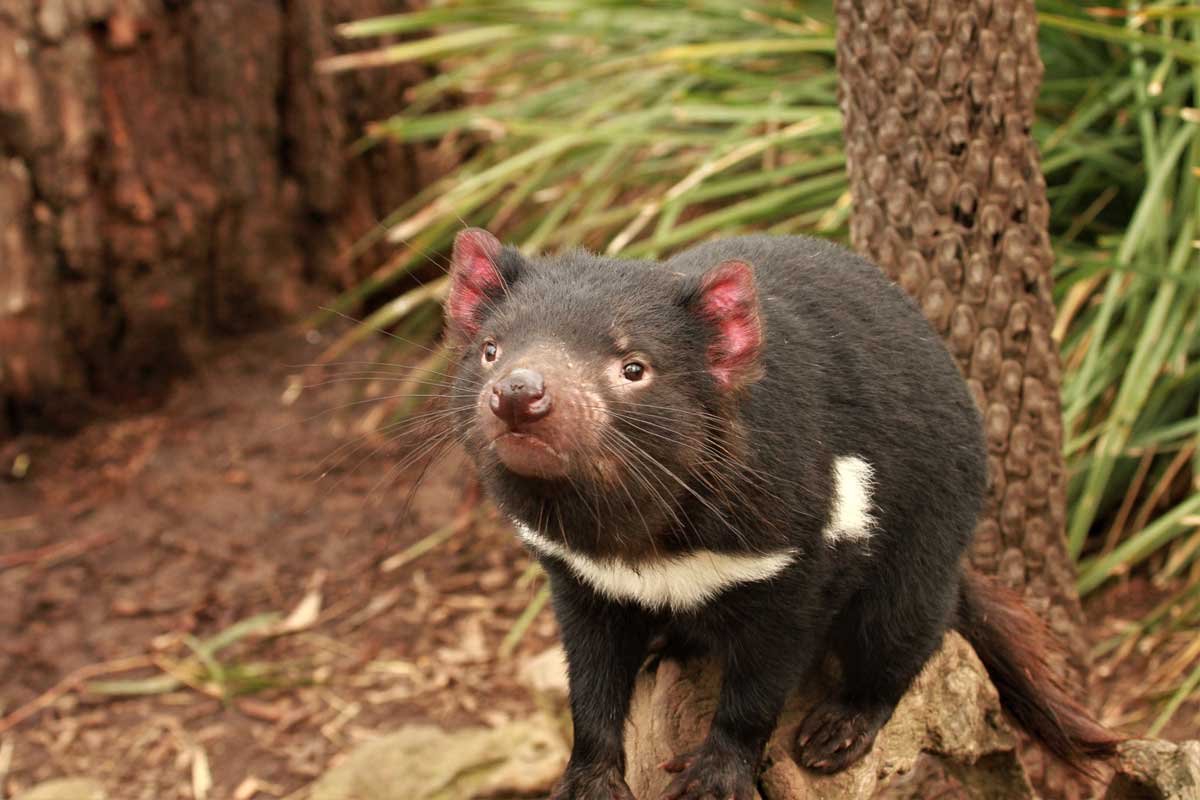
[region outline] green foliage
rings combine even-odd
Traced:
[[[90,681],[86,687],[94,694],[113,696],[139,696],[163,694],[190,687],[226,701],[235,697],[281,686],[297,685],[312,682],[308,672],[302,665],[270,662],[221,661],[217,658],[219,653],[244,639],[284,632],[280,630],[281,616],[275,613],[264,613],[240,621],[202,642],[189,635],[182,640],[192,657],[174,661],[161,655],[156,661],[163,674],[145,678]]]
[[[383,137],[412,142],[442,141],[462,156],[455,170],[403,205],[358,244],[355,257],[384,239],[400,247],[390,262],[336,305],[344,310],[422,267],[466,223],[486,227],[532,251],[580,246],[633,256],[658,256],[698,240],[753,229],[844,237],[849,208],[836,97],[833,20],[828,2],[545,0],[530,2],[438,3],[426,10],[346,25],[343,35],[429,34],[420,40],[337,58],[325,65],[331,70],[378,66],[414,58],[435,59],[440,73],[413,89],[404,112],[370,127],[364,146]],[[1051,198],[1059,340],[1064,364],[1063,400],[1069,480],[1069,543],[1080,564],[1080,590],[1091,591],[1112,577],[1142,568],[1162,586],[1200,582],[1200,335],[1200,274],[1196,252],[1200,223],[1200,13],[1188,2],[1168,2],[1134,10],[1040,1],[1040,45],[1046,72],[1035,128]],[[370,328],[387,329],[441,297],[439,286],[395,299],[372,316]],[[432,335],[438,316],[430,312],[405,338]],[[1183,685],[1194,690],[1198,672]]]

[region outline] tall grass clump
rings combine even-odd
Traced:
[[[395,245],[394,255],[360,286],[338,300],[336,311],[388,294],[445,248],[463,224],[484,226],[532,252],[584,245],[604,252],[654,257],[705,238],[754,229],[844,237],[849,208],[836,91],[833,21],[829,2],[554,0],[498,2],[435,3],[423,10],[345,25],[345,37],[422,37],[325,61],[327,71],[379,67],[417,58],[437,64],[437,74],[412,90],[401,113],[371,125],[361,147],[382,139],[437,143],[459,155],[458,167],[388,216],[349,255],[357,258],[384,241]],[[1055,335],[1062,352],[1065,450],[1070,473],[1068,535],[1084,594],[1123,576],[1142,575],[1175,592],[1169,611],[1150,614],[1129,636],[1162,633],[1200,624],[1200,290],[1200,109],[1200,11],[1185,1],[1116,7],[1039,1],[1045,78],[1035,127],[1051,201],[1058,319]],[[429,340],[437,328],[444,278],[386,300],[355,333],[386,328],[403,340]],[[1200,681],[1194,663],[1157,688],[1170,696],[1156,730]],[[429,371],[444,367],[444,354],[424,356]]]

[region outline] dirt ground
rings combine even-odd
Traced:
[[[530,713],[534,702],[514,677],[521,658],[552,645],[557,631],[548,610],[539,613],[511,657],[497,656],[502,643],[541,584],[507,526],[490,511],[477,520],[462,511],[474,507],[474,489],[462,454],[451,453],[428,471],[407,515],[402,512],[419,469],[397,475],[394,467],[422,441],[364,441],[353,428],[365,407],[357,382],[341,382],[293,394],[288,381],[321,350],[292,331],[253,338],[216,356],[160,410],[94,425],[71,439],[31,438],[0,445],[5,474],[0,487],[0,798],[11,797],[43,779],[84,774],[102,780],[113,799],[300,797],[308,784],[354,744],[410,721],[494,723]],[[1151,711],[1132,688],[1188,646],[1186,636],[1097,672],[1105,718],[1142,730]],[[1130,583],[1092,603],[1096,639],[1111,634],[1157,598],[1145,584]],[[1196,708],[1187,706],[1167,734],[1196,735]],[[406,549],[457,521],[455,533],[420,555]]]
[[[213,798],[285,796],[312,781],[339,752],[378,732],[417,720],[448,724],[499,720],[529,712],[533,703],[512,677],[520,655],[552,645],[556,630],[548,611],[535,620],[513,658],[497,659],[497,649],[539,587],[525,572],[530,562],[508,529],[491,516],[471,523],[440,546],[396,568],[387,559],[458,518],[472,497],[461,454],[451,453],[426,474],[408,515],[400,518],[418,469],[396,476],[394,466],[420,442],[383,443],[361,439],[351,429],[365,408],[355,381],[308,390],[287,405],[288,379],[321,351],[295,333],[261,336],[215,358],[159,411],[92,426],[71,440],[27,439],[2,447],[6,466],[28,455],[28,475],[0,481],[0,714],[0,797],[10,797],[40,780],[68,774],[99,777],[115,800],[190,798],[208,770]],[[252,632],[206,658],[205,642],[247,619]],[[18,720],[40,700],[46,706],[21,725]],[[88,681],[151,680],[106,686]]]

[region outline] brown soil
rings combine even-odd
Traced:
[[[292,332],[256,338],[214,358],[159,411],[94,425],[72,440],[29,438],[0,446],[3,472],[29,458],[27,476],[0,481],[0,798],[51,777],[86,774],[103,780],[114,800],[194,798],[193,783],[211,773],[211,798],[280,797],[300,791],[356,742],[409,721],[494,722],[528,713],[534,703],[514,678],[521,656],[549,647],[557,632],[548,610],[538,616],[512,658],[498,657],[500,644],[541,584],[507,526],[490,511],[433,549],[390,571],[388,559],[462,516],[476,499],[463,456],[453,451],[427,472],[407,515],[406,500],[420,469],[394,470],[424,439],[389,442],[357,438],[353,427],[366,407],[357,382],[340,382],[304,392],[290,404],[285,390],[297,364],[312,361],[320,349]],[[1154,710],[1139,698],[1146,677],[1189,646],[1186,634],[1097,671],[1099,698],[1109,720],[1143,731]],[[1158,591],[1131,582],[1091,602],[1094,639],[1108,636],[1157,601]],[[295,632],[257,631],[216,652],[205,670],[193,653],[204,641],[262,613],[293,615]],[[1197,709],[1189,704],[1166,731],[1171,736],[1196,735]],[[125,698],[91,680],[152,679]]]
[[[389,572],[385,560],[458,517],[474,496],[464,487],[462,455],[452,452],[427,473],[407,515],[401,513],[419,468],[396,476],[395,465],[419,443],[367,441],[350,430],[368,404],[335,408],[361,399],[361,384],[343,382],[304,392],[291,406],[283,398],[293,364],[313,361],[320,349],[287,332],[258,338],[216,358],[157,412],[95,425],[72,440],[26,439],[0,448],[6,474],[17,458],[30,457],[28,476],[0,481],[0,676],[0,798],[46,778],[82,774],[101,778],[114,798],[193,798],[192,782],[209,766],[213,798],[228,798],[257,779],[264,797],[284,795],[305,785],[358,740],[416,719],[455,725],[528,713],[532,701],[514,680],[516,659],[496,658],[500,642],[537,591],[539,580],[520,579],[530,563],[508,529],[490,513],[435,549]],[[251,635],[214,655],[220,666],[203,672],[187,662],[199,642],[266,611],[286,615],[320,596],[319,616],[296,632],[275,636]],[[85,681],[159,677],[175,673],[184,679],[179,688],[120,699],[91,690]],[[544,611],[521,642],[522,651],[545,649],[555,638],[552,616]],[[10,725],[40,700],[47,706],[22,724]]]

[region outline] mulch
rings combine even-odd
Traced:
[[[354,428],[365,407],[361,382],[334,382],[296,395],[297,365],[313,361],[320,349],[290,331],[260,336],[215,357],[157,412],[100,422],[69,439],[30,437],[0,447],[5,466],[27,461],[27,475],[0,480],[0,798],[54,776],[87,775],[103,781],[113,798],[254,797],[287,796],[308,784],[353,744],[408,722],[495,723],[529,713],[534,702],[514,677],[522,657],[552,645],[556,629],[548,610],[538,615],[510,658],[498,657],[501,643],[537,592],[539,581],[509,529],[488,508],[478,514],[465,458],[453,451],[426,472],[415,495],[410,492],[421,463],[398,475],[394,467],[421,442],[364,438]],[[422,553],[410,548],[438,530],[454,534]]]

